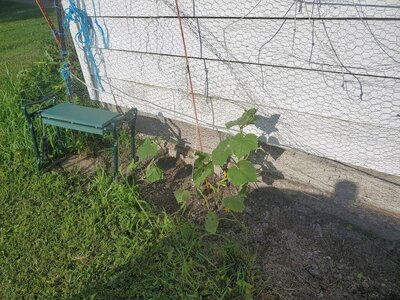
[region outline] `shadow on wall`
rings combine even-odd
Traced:
[[[149,135],[160,137],[166,141],[176,145],[176,159],[182,154],[184,156],[188,153],[189,147],[193,147],[193,142],[197,139],[194,137],[194,125],[174,121],[165,117],[160,113],[158,118],[142,115],[138,115],[138,130],[142,133]],[[283,174],[275,167],[270,158],[277,159],[286,151],[274,145],[279,145],[279,141],[274,137],[268,136],[272,133],[278,131],[276,125],[281,115],[275,114],[270,117],[266,117],[257,115],[256,127],[264,131],[259,138],[262,143],[261,145],[262,149],[253,154],[250,158],[252,160],[261,167],[261,173],[262,179],[266,184],[271,184],[278,179],[284,179]],[[215,144],[214,147],[218,144],[219,141],[224,139],[228,134],[213,130],[203,129],[202,135],[205,137],[206,143]],[[191,137],[185,127],[189,127],[189,133],[193,132]],[[266,144],[265,141],[272,142],[273,145]],[[181,130],[186,131],[184,134]]]
[[[275,137],[274,137],[270,135],[274,132],[278,132],[278,130],[276,127],[280,117],[280,114],[274,114],[273,116],[267,117],[261,115],[257,115],[256,123],[255,124],[256,128],[257,128],[263,131],[262,135],[258,138],[261,142],[270,144],[275,145],[280,145],[279,140]]]
[[[276,127],[280,118],[280,114],[275,114],[268,117],[260,115],[256,115],[257,118],[255,124],[256,128],[260,129],[263,133],[259,137],[263,151],[258,151],[252,158],[255,162],[261,166],[261,173],[262,181],[267,184],[272,184],[275,180],[280,179],[284,179],[284,175],[279,171],[269,159],[270,156],[275,160],[279,158],[285,151],[284,149],[278,147],[280,144],[279,140],[270,134],[280,131]]]
[[[150,117],[139,114],[137,122],[139,131],[144,134],[159,137],[168,142],[177,145],[175,146],[176,154],[176,158],[180,158],[180,155],[186,156],[188,152],[189,148],[188,147],[192,144],[186,139],[188,138],[183,137],[181,128],[173,121],[164,117],[162,114],[159,114],[158,118]]]

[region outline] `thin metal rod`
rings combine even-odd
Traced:
[[[114,143],[113,148],[113,168],[114,170],[113,179],[116,180],[118,176],[118,137],[117,132],[116,125],[114,122],[112,125],[112,134]]]
[[[48,14],[41,0],[36,0],[36,3],[46,21],[50,28],[52,32],[54,38],[56,42],[61,47],[60,36],[56,29],[54,24]]]
[[[192,100],[193,109],[195,118],[197,135],[200,152],[201,150],[203,153],[203,147],[200,128],[199,124],[195,98],[193,85],[191,73],[190,69],[189,60],[186,44],[184,32],[183,30],[182,19],[180,15],[178,0],[175,0],[177,15],[179,22],[179,26],[181,34],[182,41],[184,52],[184,54],[186,65],[187,70],[189,87]]]
[[[60,0],[55,0],[56,4],[56,12],[58,27],[58,33],[60,44],[60,50],[62,51],[61,54],[62,58],[65,58],[67,55],[66,50],[67,52],[67,46],[66,42],[64,29],[63,22],[63,12],[62,5]]]
[[[135,116],[132,120],[129,121],[130,134],[130,138],[131,156],[132,160],[135,161],[135,141],[136,127],[136,123],[137,113],[136,111]]]
[[[56,6],[56,13],[58,25],[58,29],[60,44],[60,54],[61,58],[65,63],[67,68],[70,68],[70,64],[66,60],[68,55],[66,38],[65,37],[65,33],[63,23],[63,17],[64,11],[63,13],[62,5],[60,0],[55,0]],[[67,100],[72,103],[72,91],[71,80],[70,76],[66,76],[65,79],[66,86],[67,92]]]

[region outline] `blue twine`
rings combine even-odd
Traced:
[[[65,11],[65,17],[63,23],[64,29],[66,32],[69,28],[71,20],[72,21],[77,24],[79,30],[75,36],[75,40],[78,44],[82,45],[81,48],[84,52],[90,68],[92,71],[96,85],[104,91],[104,88],[101,81],[100,72],[96,62],[92,47],[96,38],[96,32],[90,19],[85,11],[77,7],[74,0],[69,0],[69,7]],[[102,37],[103,43],[105,48],[108,48],[107,38],[102,28],[97,20],[95,6],[93,0],[92,0],[94,11],[94,21]]]
[[[99,23],[98,22],[97,17],[96,10],[94,2],[94,0],[92,0],[93,9],[94,15],[94,20],[97,27],[101,34],[103,42],[104,48],[108,49],[108,41],[106,39],[106,35],[103,30],[103,29]]]
[[[64,63],[61,69],[60,68],[60,73],[63,78],[63,79],[66,84],[66,92],[68,99],[71,97],[72,93],[70,86],[70,70],[69,66],[65,61]]]
[[[68,55],[68,51],[66,50],[61,49],[60,52],[61,57],[63,57],[63,58],[67,56]]]

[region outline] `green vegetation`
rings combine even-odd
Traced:
[[[205,199],[205,203],[208,207],[210,196],[213,200],[221,203],[225,211],[238,212],[243,212],[245,208],[244,202],[248,191],[248,183],[257,182],[257,171],[254,165],[248,158],[255,150],[259,148],[257,135],[244,133],[243,129],[247,126],[255,123],[257,109],[253,109],[245,110],[241,117],[226,124],[227,129],[235,126],[239,127],[240,132],[221,141],[213,151],[211,156],[205,153],[196,152],[197,158],[194,164],[193,181],[199,193]],[[210,233],[215,234],[217,230],[219,222],[216,212],[212,211],[208,211],[205,224],[205,229]],[[218,166],[222,168],[224,175],[216,179],[213,184],[209,179],[214,173],[214,166]],[[223,190],[229,185],[233,185],[236,189],[237,193],[235,195],[223,196]],[[184,203],[184,198],[190,198],[182,193],[184,191],[178,190],[174,193],[178,203]]]
[[[43,56],[43,46],[44,42],[52,39],[47,25],[38,8],[31,5],[5,1],[1,1],[0,8],[0,81],[4,77],[8,70],[12,77],[17,73],[17,71],[37,60]]]
[[[145,169],[144,173],[141,177],[145,179],[148,182],[153,183],[162,180],[164,177],[163,171],[158,167],[156,163],[158,159],[157,152],[158,154],[158,147],[149,137],[141,141],[137,149],[137,160],[130,163],[128,170],[141,169],[139,168]]]
[[[179,218],[156,212],[138,193],[138,188],[123,181],[115,182],[101,168],[88,179],[77,172],[48,172],[37,175],[31,142],[26,123],[20,109],[23,97],[29,99],[59,85],[59,76],[55,61],[43,58],[43,44],[49,33],[36,9],[23,5],[2,2],[0,12],[1,39],[0,50],[2,63],[6,62],[10,73],[2,72],[0,78],[0,293],[0,299],[31,298],[89,298],[186,299],[221,299],[250,298],[255,292],[252,258],[245,249],[219,236],[210,237],[195,225]],[[33,64],[24,71],[16,76],[17,69]],[[69,141],[70,147],[76,149],[77,141]]]
[[[77,172],[51,172],[36,174],[32,146],[26,123],[20,109],[22,102],[21,98],[31,99],[51,89],[61,89],[57,61],[44,57],[42,45],[48,36],[48,31],[36,9],[16,4],[1,4],[0,25],[6,33],[0,43],[2,60],[7,61],[9,73],[3,71],[0,80],[0,299],[26,298],[88,298],[191,299],[210,298],[214,299],[249,298],[255,293],[254,282],[253,257],[236,244],[224,238],[211,239],[194,224],[166,214],[157,212],[140,195],[137,187],[122,181],[114,183],[102,168],[89,178],[83,177]],[[154,155],[154,147],[145,141],[141,146],[139,154],[143,160],[149,155]],[[78,137],[69,141],[69,151],[85,146],[84,139]],[[35,24],[34,34],[24,29],[27,24]],[[16,76],[17,69],[31,65]]]

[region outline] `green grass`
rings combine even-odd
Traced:
[[[5,74],[7,68],[12,75],[16,74],[18,70],[30,64],[43,56],[43,49],[44,41],[51,40],[50,30],[40,12],[36,6],[31,5],[5,1],[1,0],[0,6],[0,80]],[[52,10],[48,11],[54,16]]]
[[[89,178],[84,178],[77,172],[48,172],[39,174],[35,171],[32,145],[26,123],[20,109],[22,96],[31,98],[43,92],[44,86],[55,84],[48,77],[57,78],[57,70],[46,61],[32,66],[32,63],[43,58],[43,48],[37,48],[46,40],[48,33],[47,27],[34,11],[16,4],[5,5],[3,1],[0,8],[0,24],[2,32],[0,59],[6,59],[11,74],[0,75],[0,299],[31,298],[75,298],[118,299],[123,298],[146,299],[244,299],[254,292],[255,275],[251,255],[234,243],[221,237],[210,237],[200,228],[190,222],[155,211],[140,195],[137,188],[122,181],[115,182],[101,169]],[[15,79],[16,72],[23,66],[28,68]],[[33,24],[36,30],[26,29],[26,24]]]
[[[88,180],[77,173],[63,173],[51,172],[37,174],[34,168],[34,157],[28,131],[20,109],[20,101],[16,90],[11,84],[9,89],[0,91],[0,254],[0,299],[13,299],[21,296],[32,298],[77,298],[86,297],[107,298],[172,299],[203,298],[222,299],[241,298],[251,289],[248,284],[254,281],[251,256],[234,244],[220,239],[211,241],[202,230],[192,224],[164,214],[159,214],[138,194],[137,189],[123,182],[113,182],[109,175],[100,170]]]

